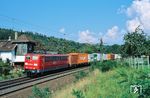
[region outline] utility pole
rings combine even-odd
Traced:
[[[99,40],[100,41],[99,48],[99,52],[103,53],[103,43],[104,45],[103,40],[101,37]]]
[[[101,57],[101,61],[103,61],[104,48],[103,45],[104,43],[102,38],[100,38],[99,41],[100,42],[99,47],[99,52],[100,52],[102,56]]]

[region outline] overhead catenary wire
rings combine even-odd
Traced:
[[[12,17],[5,15],[4,15],[0,13],[0,17],[4,19],[4,17],[6,21],[12,24],[13,24],[12,27],[12,29],[15,29],[14,25],[22,25],[27,28],[39,29],[43,29],[41,30],[44,31],[46,33],[50,33],[50,28],[42,26],[28,22],[17,18]],[[67,36],[72,36],[74,35],[68,34],[65,32],[66,33],[54,32],[53,33],[63,34],[63,36],[69,37]],[[40,31],[35,30],[35,32],[44,34],[45,35],[43,32],[38,32]]]
[[[31,23],[17,18],[11,17],[6,15],[0,14],[0,17],[2,17],[6,19],[6,21],[13,23],[11,24],[15,24],[22,25],[22,23],[24,27],[25,25],[32,26],[33,28],[40,29],[38,28],[45,30],[47,32],[51,31],[50,30],[50,28],[41,26],[36,24]],[[26,27],[27,27],[28,26],[26,26]],[[14,27],[13,28],[14,30]]]

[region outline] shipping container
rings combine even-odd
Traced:
[[[99,53],[91,53],[93,54],[88,54],[88,62],[99,61],[100,61],[101,56],[100,58],[101,54]]]
[[[94,60],[94,55],[92,54],[88,54],[88,62],[93,62]]]
[[[97,53],[97,61],[100,61],[101,59],[101,54],[99,53]]]
[[[107,54],[101,54],[101,60],[107,60]]]
[[[115,59],[120,59],[121,58],[121,54],[115,54]]]
[[[81,64],[85,64],[88,63],[88,54],[84,53],[71,53],[67,55],[69,55],[68,62],[69,60],[69,65],[72,66]]]
[[[114,60],[115,59],[115,55],[113,54],[108,54],[106,56],[108,61],[109,60]]]

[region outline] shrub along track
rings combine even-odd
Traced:
[[[36,78],[30,79],[32,78],[27,78],[27,77],[23,79],[24,78],[20,78],[23,80],[21,81],[22,80],[17,80],[17,82],[13,81],[13,84],[11,84],[5,83],[9,85],[0,86],[0,97],[7,96],[7,94],[13,93],[24,89],[30,87],[32,87],[34,85],[40,84],[45,82],[53,80],[69,75],[76,73],[80,71],[88,70],[90,68],[86,66],[87,67],[83,67],[67,70],[63,71],[56,73],[55,73],[48,75]]]

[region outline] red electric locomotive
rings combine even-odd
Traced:
[[[54,54],[56,55],[52,54],[26,54],[25,57],[25,61],[24,68],[27,73],[28,76],[35,74],[42,73],[48,71],[59,69],[68,67],[68,56],[63,54]]]

